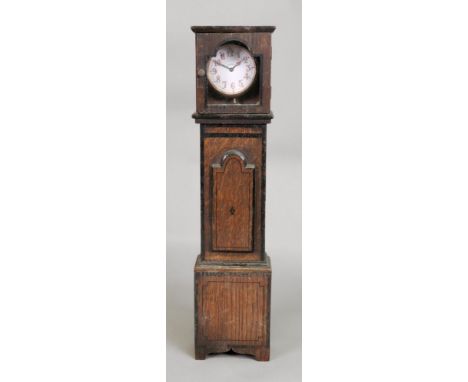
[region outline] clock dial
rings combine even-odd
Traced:
[[[213,87],[219,92],[227,96],[237,96],[243,93],[249,89],[253,83],[256,75],[256,64],[254,58],[248,50],[241,46],[232,43],[221,46],[216,53],[216,55],[208,60],[206,73],[208,80]]]

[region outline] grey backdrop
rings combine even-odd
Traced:
[[[167,290],[167,381],[209,381],[301,381],[301,0],[295,0],[172,0],[167,2],[167,66],[166,70],[167,92],[167,245],[166,266]],[[195,110],[195,48],[194,35],[189,27],[193,25],[275,25],[277,29],[272,36],[273,51],[272,68],[272,107],[275,117],[268,127],[267,148],[266,249],[272,262],[271,361],[266,363],[258,362],[247,356],[219,355],[210,356],[204,361],[194,361],[193,286],[193,267],[200,248],[200,210],[199,129],[190,116]]]

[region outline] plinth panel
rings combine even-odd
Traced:
[[[220,341],[261,341],[264,334],[262,329],[262,325],[265,315],[265,280],[256,279],[255,281],[249,281],[242,277],[217,277],[209,278],[207,277],[202,280],[201,306],[202,308],[201,315],[203,323],[203,330],[202,335],[209,340]]]
[[[253,266],[225,266],[207,265],[198,261],[195,270],[195,297],[196,315],[195,319],[196,341],[196,353],[197,359],[203,359],[206,354],[225,352],[231,350],[240,353],[253,355],[259,360],[268,360],[269,354],[269,330],[271,269],[268,263],[260,264]]]

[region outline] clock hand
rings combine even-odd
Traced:
[[[231,72],[232,70],[233,72],[234,68],[235,68],[242,63],[242,60],[239,60],[232,68],[229,68]]]
[[[230,67],[227,66],[216,60],[213,61],[216,63],[216,64],[221,66],[232,71]]]
[[[236,65],[234,65],[231,69],[231,71],[234,70],[235,67],[240,65],[242,62],[242,60],[238,60],[240,61],[237,61]]]

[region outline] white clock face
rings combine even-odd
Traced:
[[[208,60],[207,67],[207,77],[211,85],[218,91],[224,95],[229,96],[237,96],[243,93],[249,89],[253,83],[256,75],[256,67],[255,60],[247,49],[238,45],[232,43],[221,46],[216,53],[216,55]]]

